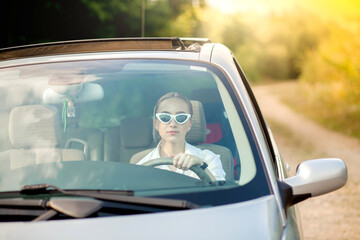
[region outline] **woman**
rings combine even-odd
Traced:
[[[171,92],[161,97],[158,101],[154,108],[154,125],[160,136],[161,140],[156,148],[137,163],[140,165],[150,160],[158,158],[171,157],[173,158],[173,165],[165,166],[159,166],[158,168],[172,171],[193,177],[198,178],[196,174],[189,170],[192,166],[197,165],[204,169],[207,168],[212,173],[216,180],[225,180],[225,173],[222,167],[220,156],[208,150],[202,150],[191,145],[185,141],[186,134],[190,131],[192,124],[191,115],[192,117],[192,105],[188,98],[176,92]]]

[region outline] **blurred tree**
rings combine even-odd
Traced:
[[[223,29],[222,35],[223,37],[223,43],[227,46],[232,49],[236,49],[237,45],[242,45],[247,41],[245,40],[250,39],[254,40],[254,37],[251,31],[249,31],[248,27],[249,27],[241,18],[241,16],[232,16],[230,17],[229,17],[227,22]]]
[[[199,4],[192,7],[188,7],[186,11],[185,10],[180,14],[172,21],[168,27],[169,27],[168,32],[171,36],[194,37],[204,37],[205,35],[202,27],[204,23],[199,15],[199,13],[204,6],[204,4]]]
[[[208,37],[214,41],[223,43],[231,49],[248,77],[250,81],[254,82],[266,79],[276,80],[283,79],[296,79],[300,75],[302,63],[306,52],[317,47],[319,41],[326,33],[326,28],[323,28],[323,24],[317,16],[304,9],[298,7],[295,9],[289,9],[283,12],[267,12],[266,14],[247,11],[230,14],[225,14],[215,9],[206,8],[196,12],[200,21],[200,29],[196,31],[200,33],[202,37]]]
[[[351,22],[345,25],[332,23],[327,37],[323,39],[317,48],[307,54],[306,62],[304,60],[301,78],[303,87],[307,96],[303,103],[311,116],[329,127],[360,138],[360,69],[359,65],[360,61],[360,33],[359,28],[353,28]]]
[[[111,37],[136,37],[141,35],[141,18],[142,0],[74,0],[70,1],[62,0],[34,0],[30,1],[20,0],[5,1],[2,5],[1,16],[3,25],[2,34],[0,41],[0,48],[34,43],[80,39]],[[193,7],[206,4],[204,0],[192,1],[194,0],[146,0],[146,36],[169,36],[171,32],[171,24],[180,15],[188,11],[193,11]]]
[[[6,33],[5,38],[1,38],[1,47],[58,40],[65,40],[95,37],[94,28],[98,26],[99,22],[96,17],[91,15],[86,6],[79,1],[44,0],[25,1],[17,0],[3,2],[2,10],[2,16],[6,15],[5,24],[5,29],[2,31]]]

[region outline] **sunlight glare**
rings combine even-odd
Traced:
[[[207,3],[211,6],[218,9],[222,12],[226,14],[232,14],[244,12],[254,12],[258,14],[267,14],[273,12],[280,13],[293,7],[298,0],[275,0],[271,1],[265,0],[220,0],[222,1],[216,0],[207,0]]]

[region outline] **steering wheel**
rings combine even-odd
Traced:
[[[188,170],[190,170],[196,174],[200,179],[204,181],[211,182],[216,181],[215,177],[213,175],[207,168],[204,170],[198,165],[194,165]],[[142,164],[143,166],[147,166],[154,167],[162,165],[172,165],[173,163],[173,162],[172,158],[166,157],[168,158],[158,158],[150,160]]]

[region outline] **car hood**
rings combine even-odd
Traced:
[[[211,239],[280,239],[283,228],[280,217],[279,210],[276,203],[275,197],[272,195],[250,201],[222,206],[199,209],[159,213],[97,218],[86,219],[64,220],[36,222],[27,222],[5,223],[0,223],[0,239],[85,239],[120,239],[118,238],[130,239]]]

